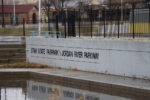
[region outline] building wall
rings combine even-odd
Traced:
[[[10,18],[11,14],[6,14],[4,15],[5,23],[8,24],[9,24],[11,19]],[[2,22],[2,14],[0,14],[0,25]]]
[[[36,14],[36,18],[38,21],[38,9],[36,9],[35,7],[32,9],[27,13],[17,13],[16,11],[16,16],[18,16],[17,20],[18,18],[18,24],[22,24],[23,23],[23,19],[25,19],[26,23],[28,23],[32,24],[32,19],[33,21],[32,16],[34,12]],[[5,14],[5,24],[12,24],[11,19],[14,15],[14,13],[8,13],[10,14]],[[2,14],[0,17],[0,25],[2,21]]]
[[[29,37],[26,39],[27,49],[27,59],[29,62],[33,62],[37,63],[44,64],[56,67],[67,68],[67,69],[76,68],[79,70],[94,72],[109,74],[125,76],[143,78],[150,78],[150,45],[149,47],[150,41],[130,40],[103,40],[73,39],[57,39],[53,38],[37,37]]]
[[[34,7],[33,9],[29,11],[28,15],[28,19],[30,22],[31,24],[33,19],[32,18],[32,17],[35,12],[36,16],[36,21],[37,19],[36,24],[38,21],[38,10]]]
[[[23,23],[23,19],[28,20],[27,16],[28,18],[27,14],[23,13],[25,14],[19,14],[19,24],[22,24]]]

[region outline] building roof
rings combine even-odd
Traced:
[[[15,5],[16,13],[27,13],[31,10],[32,10],[34,6],[37,10],[37,7],[34,5]],[[4,13],[13,13],[14,11],[14,5],[4,5]],[[2,7],[0,4],[0,14],[2,11]]]

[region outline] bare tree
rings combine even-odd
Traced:
[[[48,18],[48,16],[52,10],[56,10],[54,11],[58,12],[62,9],[61,2],[63,0],[43,0],[42,4],[44,12],[47,16]]]
[[[42,2],[43,10],[48,19],[48,31],[50,31],[50,12],[52,8],[52,3],[53,5],[52,1],[54,0],[45,0]]]
[[[45,14],[48,18],[48,31],[50,31],[50,16],[55,17],[56,26],[56,30],[58,33],[59,29],[58,23],[59,19],[59,12],[60,12],[62,8],[61,4],[61,0],[44,0],[42,3],[44,12]],[[55,15],[54,16],[49,14],[52,14],[49,12],[52,12],[55,11]]]

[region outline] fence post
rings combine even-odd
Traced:
[[[25,19],[23,17],[23,36],[25,36]]]
[[[134,25],[134,11],[135,5],[134,4],[134,0],[132,2],[132,14],[133,26],[133,40],[135,38]]]
[[[118,39],[120,36],[119,32],[120,34],[120,19],[119,10],[119,6],[118,9]]]

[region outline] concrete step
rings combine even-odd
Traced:
[[[0,44],[0,48],[25,48],[25,44]]]
[[[26,57],[26,54],[24,53],[10,53],[12,54],[4,53],[0,53],[0,59],[3,59],[8,58],[6,59],[11,58],[19,58]]]
[[[0,64],[14,63],[19,62],[25,62],[26,60],[26,55],[25,44],[0,44]]]
[[[11,58],[9,59],[0,59],[0,64],[2,64],[9,63],[7,64],[12,63],[21,62],[25,62],[26,60],[26,58]]]
[[[0,54],[3,53],[1,54],[6,53],[10,54],[13,53],[25,53],[25,49],[23,48],[2,48],[4,49],[0,48]]]

